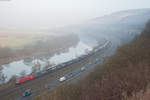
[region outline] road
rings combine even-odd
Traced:
[[[81,67],[81,68],[69,73],[64,76],[65,78],[66,76],[66,80],[64,80],[64,82],[69,80],[79,75],[90,68],[91,67],[93,67],[98,64],[102,62],[102,57],[97,58],[95,61],[89,63],[88,65]],[[57,85],[63,83],[59,81],[59,79],[56,80],[50,83],[45,85],[45,88],[50,88],[50,89],[56,86]],[[85,69],[82,69],[83,68]]]
[[[45,88],[50,89],[51,89],[58,85],[62,85],[61,84],[71,80],[76,77],[80,75],[82,73],[83,73],[91,67],[93,67],[98,64],[102,62],[102,57],[98,57],[100,58],[96,58],[96,60],[92,62],[88,63],[89,64],[78,69],[76,69],[76,70],[69,73],[62,77],[67,77],[65,78],[67,79],[62,82],[59,81],[59,79],[56,80],[47,84],[45,84]],[[32,95],[31,96],[25,97],[20,96],[20,97],[15,100],[29,100],[33,98],[34,97],[32,93]],[[33,94],[34,92],[35,92],[34,90]]]
[[[100,56],[106,52],[105,48],[104,51],[99,51],[85,59],[72,65],[66,67],[56,71],[55,72],[46,74],[40,77],[33,80],[27,82],[19,86],[15,86],[15,85],[3,91],[0,91],[0,96],[2,100],[29,100],[33,98],[33,97],[38,95],[46,89],[44,88],[50,88],[55,87],[55,86],[65,82],[74,78],[79,75],[80,75],[81,72],[83,72],[95,64],[99,62],[100,62]],[[32,89],[33,94],[31,96],[27,97],[21,97],[21,93],[22,94],[24,90],[29,89],[29,88]],[[59,78],[63,76],[67,77],[65,78],[67,79],[63,82],[59,82]],[[85,67],[85,69],[83,70],[80,69],[83,67]],[[99,59],[99,60],[97,59],[98,57]],[[97,62],[94,62],[95,61]],[[92,63],[89,63],[90,62]]]
[[[112,48],[108,50],[107,50],[102,58],[102,56],[101,56],[97,58],[93,61],[88,63],[87,65],[83,66],[82,67],[75,70],[61,77],[65,77],[66,79],[62,82],[59,81],[59,78],[55,80],[54,81],[47,84],[45,84],[45,88],[48,89],[52,89],[57,86],[65,83],[72,80],[72,82],[75,82],[77,80],[75,79],[77,76],[80,77],[80,74],[83,73],[88,70],[92,70],[89,68],[94,67],[98,64],[99,64],[103,61],[103,57],[110,55],[112,52]],[[29,99],[33,98],[33,96],[29,96],[28,98],[21,97],[18,99],[15,100],[31,100]]]

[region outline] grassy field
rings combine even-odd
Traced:
[[[6,36],[4,37],[0,37],[0,46],[4,47],[8,47],[14,49],[22,48],[24,46],[32,43],[33,41],[34,40],[30,37],[24,37],[10,36]]]

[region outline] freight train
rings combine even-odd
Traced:
[[[35,74],[33,74],[22,78],[20,78],[16,80],[16,84],[20,84],[24,82],[32,79],[35,78]]]
[[[62,68],[71,65],[77,62],[77,61],[79,61],[79,60],[76,60],[74,59],[74,60],[71,60],[67,62],[65,62],[61,64],[52,67],[45,70],[43,70],[30,75],[21,78],[19,78],[16,80],[16,85],[19,85],[27,81],[29,81],[30,80],[50,72],[49,73]],[[81,59],[80,60],[81,60]]]
[[[30,80],[45,74],[48,73],[49,73],[62,68],[73,64],[85,59],[86,58],[93,55],[97,52],[103,49],[108,47],[111,43],[112,42],[106,42],[108,43],[104,43],[106,44],[102,46],[97,48],[85,55],[79,57],[75,59],[71,60],[67,62],[65,62],[61,64],[54,66],[45,70],[40,71],[30,75],[20,78],[16,80],[16,84],[18,85]]]

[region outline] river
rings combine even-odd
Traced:
[[[0,65],[2,66],[1,71],[0,69],[2,75],[6,76],[5,81],[6,82],[8,82],[11,78],[12,76],[16,75],[17,77],[21,77],[22,74],[27,75],[31,74],[32,70],[32,67],[36,65],[34,64],[40,64],[40,69],[38,70],[41,70],[48,64],[56,65],[70,60],[80,56],[86,54],[87,51],[91,51],[92,50],[95,45],[96,47],[96,42],[94,41],[88,43],[83,41],[81,41],[75,46],[70,47],[70,48],[58,53],[56,53],[52,55],[42,56],[37,58],[33,57],[32,58],[24,59],[18,61],[14,61],[8,64]]]

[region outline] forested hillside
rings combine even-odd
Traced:
[[[150,20],[146,25],[145,29],[143,30],[141,34],[134,39],[131,43],[125,44],[117,49],[116,53],[111,56],[104,61],[102,65],[97,65],[95,72],[91,73],[87,78],[77,83],[73,84],[69,84],[57,87],[55,90],[51,91],[52,92],[47,91],[40,96],[35,99],[38,100],[150,100],[149,92],[150,78]]]
[[[150,9],[138,9],[134,10],[128,10],[116,12],[109,15],[101,16],[103,17],[98,17],[94,19],[92,19],[82,24],[73,26],[68,28],[69,29],[71,30],[72,28],[72,32],[75,32],[79,34],[83,37],[88,37],[92,38],[96,40],[99,40],[100,38],[104,38],[112,42],[116,45],[121,45],[127,42],[130,42],[135,36],[139,34],[144,27],[144,26],[150,17]]]

